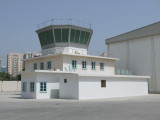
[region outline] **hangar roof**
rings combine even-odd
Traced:
[[[153,35],[160,34],[160,21],[140,28],[138,29],[136,29],[132,31],[122,34],[119,35],[111,38],[106,39],[106,44],[117,42],[122,41],[133,39],[135,39],[139,38]]]

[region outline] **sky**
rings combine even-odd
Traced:
[[[40,52],[41,49],[38,37],[36,33],[37,26],[38,24],[51,19],[67,19],[71,18],[77,20],[84,21],[92,24],[93,33],[90,44],[89,49],[89,53],[99,53],[106,52],[107,48],[105,43],[105,39],[127,32],[150,24],[160,21],[160,0],[0,0],[0,56],[2,59],[2,65],[6,67],[6,58],[8,53],[14,52],[23,53],[28,51],[33,52]]]

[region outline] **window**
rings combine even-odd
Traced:
[[[47,64],[47,69],[51,69],[51,61],[48,61]]]
[[[25,82],[23,82],[22,87],[22,91],[25,92],[27,91],[27,83]]]
[[[106,80],[101,80],[101,87],[106,87]]]
[[[86,69],[86,61],[82,61],[82,69]]]
[[[96,62],[91,62],[92,68],[92,70],[95,70],[96,66]]]
[[[77,61],[76,60],[72,60],[72,69],[76,69],[77,67]]]
[[[40,92],[47,92],[47,83],[45,82],[40,82]]]
[[[100,70],[104,70],[104,63],[100,63]]]
[[[37,63],[34,63],[34,70],[37,70]]]
[[[67,79],[64,79],[64,83],[67,83]]]
[[[34,92],[34,82],[30,82],[30,92]]]
[[[44,68],[44,63],[42,61],[40,64],[40,70],[43,70]]]

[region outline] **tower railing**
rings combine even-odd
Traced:
[[[91,24],[86,22],[77,20],[69,19],[50,19],[52,20],[48,20],[37,25],[37,30],[41,29],[48,26],[55,25],[73,25],[87,28],[91,29]]]

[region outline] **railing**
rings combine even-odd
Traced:
[[[77,20],[69,19],[50,19],[52,20],[48,20],[37,25],[37,30],[40,29],[41,29],[48,26],[55,25],[74,25],[87,28],[91,29],[91,24],[86,22]]]
[[[121,68],[117,68],[115,71],[115,74],[118,75],[132,75],[133,73],[133,71],[128,69]]]
[[[45,49],[42,51],[42,55],[53,54],[67,53],[76,54],[86,55],[86,53],[88,55],[99,56],[104,57],[108,57],[107,54],[103,53],[105,52],[101,52],[99,51],[100,52],[92,51],[88,51],[88,54],[86,52],[86,50],[84,50],[76,48],[74,49],[73,47],[72,52],[70,51],[69,53],[69,50],[71,50],[71,48],[67,48],[61,47],[63,48],[57,48],[49,49]],[[78,53],[75,52],[78,51]]]

